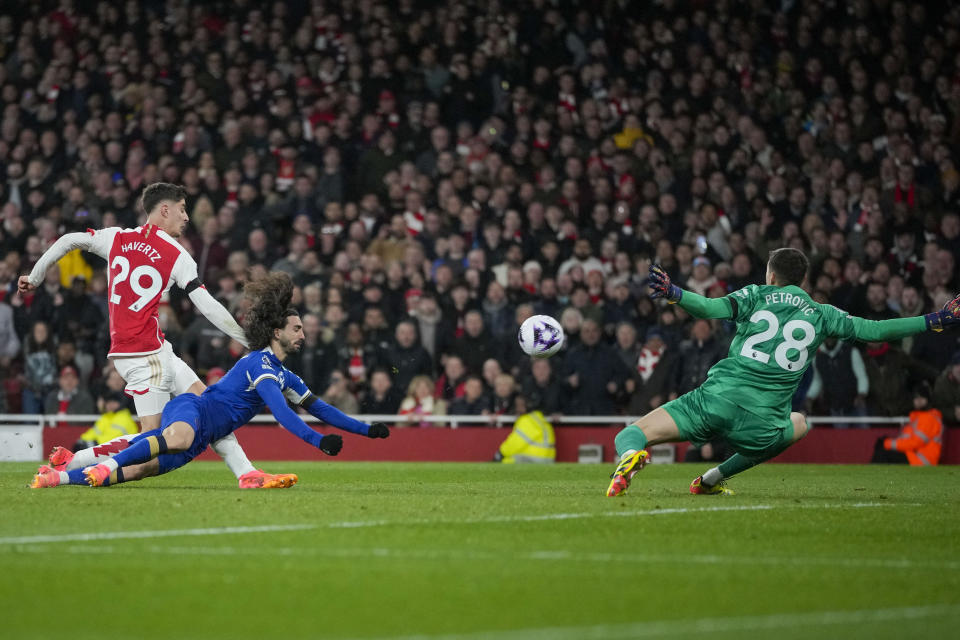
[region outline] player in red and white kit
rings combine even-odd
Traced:
[[[187,392],[199,395],[206,388],[195,373],[174,353],[159,326],[158,309],[162,296],[174,284],[185,290],[197,309],[219,329],[247,347],[246,335],[233,317],[200,283],[195,261],[177,241],[187,224],[184,188],[169,183],[154,183],[144,190],[141,203],[148,216],[145,225],[132,229],[111,228],[66,234],[59,239],[41,256],[28,276],[20,276],[18,283],[19,292],[24,293],[40,285],[48,268],[70,251],[79,248],[96,254],[108,261],[108,300],[111,346],[108,356],[126,383],[125,390],[134,400],[142,431],[158,428],[163,407],[171,397]],[[282,488],[291,486],[298,480],[294,474],[269,474],[254,468],[233,434],[211,444],[237,477],[241,488]],[[51,464],[66,470],[89,466],[125,447],[132,435],[111,441],[110,446],[94,447],[72,455],[63,448],[51,454]]]

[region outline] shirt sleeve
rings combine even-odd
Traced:
[[[192,257],[180,246],[180,253],[171,272],[171,277],[174,283],[183,289],[187,289],[191,282],[198,280],[199,277],[196,263]]]
[[[281,426],[312,446],[319,448],[323,435],[313,430],[288,406],[278,380],[276,376],[268,373],[264,373],[255,379],[255,387],[258,394],[270,410]]]
[[[280,381],[279,370],[267,362],[265,355],[262,360],[246,361],[250,363],[245,365],[247,369],[246,373],[251,386],[258,387],[260,382],[264,380],[273,380],[279,387]],[[261,354],[253,354],[246,357],[249,358],[260,358]]]
[[[296,374],[284,367],[284,378],[286,382],[286,386],[283,390],[283,394],[288,401],[298,406],[311,392],[304,381]]]
[[[873,321],[854,316],[831,305],[821,305],[827,335],[846,340],[854,339],[869,342],[880,342],[901,339],[926,330],[926,323],[923,316]]]
[[[121,230],[118,226],[99,230],[88,229],[84,232],[69,233],[62,236],[49,247],[40,257],[29,274],[29,281],[32,286],[38,286],[43,282],[47,270],[69,252],[76,249],[92,252],[106,260],[109,258],[109,252],[116,234]]]
[[[338,428],[342,430],[363,435],[368,435],[370,425],[361,421],[346,415],[338,409],[317,398],[308,408],[309,413],[325,423]]]
[[[706,298],[690,291],[684,290],[681,299],[677,304],[696,318],[702,318],[711,319],[715,318],[722,319],[728,319],[733,317],[733,306],[728,298]]]
[[[249,344],[245,333],[233,316],[223,305],[212,296],[200,282],[198,274],[196,262],[186,251],[182,250],[171,272],[172,281],[186,291],[191,301],[200,313],[208,319],[219,330],[248,348]]]
[[[757,285],[753,284],[744,287],[727,295],[725,299],[729,301],[733,310],[733,320],[740,322],[747,322],[751,316],[755,307],[758,296],[758,289]]]
[[[237,341],[245,347],[249,348],[249,343],[244,331],[230,312],[205,289],[202,285],[189,292],[188,296],[197,309],[203,315],[219,330]]]

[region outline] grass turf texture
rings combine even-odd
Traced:
[[[363,638],[376,637],[569,638],[834,638],[953,637],[960,620],[960,498],[956,490],[959,468],[763,465],[731,481],[737,496],[691,496],[686,487],[703,465],[650,466],[639,474],[625,498],[604,498],[610,465],[507,466],[455,464],[270,463],[269,470],[299,473],[300,485],[284,491],[240,491],[220,463],[196,463],[165,477],[108,489],[73,487],[31,491],[25,487],[36,465],[0,463],[0,637],[23,638],[54,634],[76,638],[103,638],[105,634],[144,638]],[[205,535],[49,541],[10,539],[52,534],[141,532],[302,524],[302,529]]]

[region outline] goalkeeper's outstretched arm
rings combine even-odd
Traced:
[[[960,324],[960,295],[947,302],[941,310],[921,316],[874,321],[854,316],[847,316],[848,326],[843,337],[848,338],[852,337],[862,341],[873,342],[880,342],[901,339],[928,330],[939,332]]]
[[[730,300],[723,298],[708,298],[689,291],[684,290],[672,283],[667,273],[657,265],[650,265],[649,285],[652,298],[665,298],[668,302],[677,304],[686,311],[695,317],[707,319],[729,319],[734,317],[734,310]]]
[[[734,312],[730,300],[726,298],[707,298],[690,291],[682,290],[682,297],[676,304],[695,317],[706,319],[729,319],[734,317]]]

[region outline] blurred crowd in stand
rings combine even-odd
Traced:
[[[185,185],[191,224],[181,242],[195,258],[207,288],[242,319],[244,282],[270,269],[291,273],[308,340],[289,363],[323,399],[350,413],[401,413],[414,426],[427,414],[512,414],[539,408],[549,415],[639,415],[697,386],[729,346],[731,323],[696,319],[647,298],[647,265],[656,260],[686,289],[716,297],[762,280],[768,250],[785,245],[803,249],[812,261],[807,288],[814,299],[871,319],[916,315],[938,307],[957,292],[960,249],[960,9],[956,3],[874,0],[556,1],[282,0],[263,2],[5,0],[0,15],[0,411],[87,413],[119,408],[123,383],[109,362],[105,265],[93,255],[69,254],[32,296],[16,294],[16,281],[63,232],[140,224],[139,195],[146,184],[161,180]],[[906,415],[915,386],[926,382],[947,423],[960,423],[960,346],[957,335],[922,334],[896,343],[823,343],[794,404],[825,415]],[[184,293],[174,288],[162,308],[163,331],[176,350],[207,380],[215,380],[243,351],[194,311]],[[515,344],[519,322],[538,312],[560,318],[567,337],[563,351],[549,360],[528,360]]]

